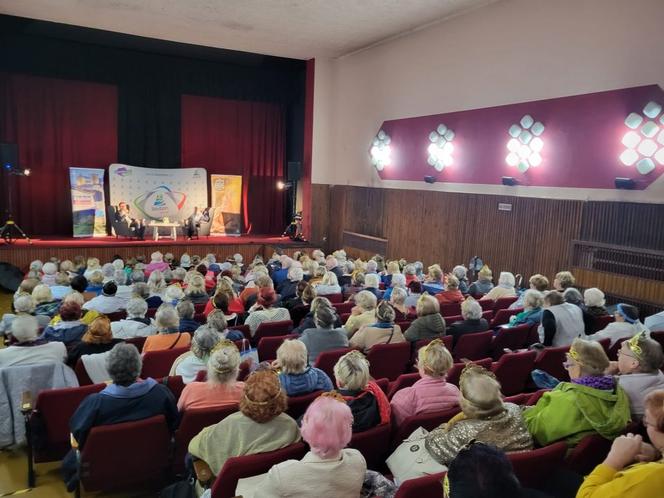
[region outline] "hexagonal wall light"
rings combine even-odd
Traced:
[[[528,170],[531,166],[536,167],[540,165],[542,161],[541,153],[544,143],[541,137],[545,129],[544,125],[540,122],[534,120],[532,116],[526,114],[521,119],[519,124],[512,124],[508,130],[508,133],[511,137],[507,143],[508,154],[505,159],[508,165],[518,168],[522,173]]]
[[[370,150],[371,159],[372,163],[378,171],[381,171],[391,163],[391,146],[390,148],[391,138],[384,130],[380,130],[373,140],[371,149]]]
[[[628,115],[624,122],[629,129],[622,138],[621,143],[626,147],[618,159],[626,166],[636,165],[637,170],[641,175],[646,175],[655,169],[655,161],[664,166],[664,125],[664,113],[662,113],[662,105],[654,101],[650,101],[644,107],[640,113],[633,112]]]
[[[452,165],[454,160],[453,155],[454,147],[452,142],[455,136],[454,131],[443,124],[439,124],[436,129],[429,134],[430,144],[427,149],[428,153],[427,163],[440,172],[446,167]]]

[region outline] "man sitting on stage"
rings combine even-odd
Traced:
[[[135,232],[138,237],[142,240],[144,239],[145,225],[145,220],[139,220],[131,217],[130,210],[130,206],[125,202],[119,202],[116,212],[116,221],[125,223]]]
[[[194,235],[198,235],[198,231],[200,227],[201,222],[210,222],[209,212],[209,208],[207,208],[201,212],[196,205],[192,214],[185,221],[185,227],[188,240],[190,240]]]

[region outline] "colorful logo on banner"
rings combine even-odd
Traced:
[[[212,205],[214,208],[211,227],[211,234],[224,235],[240,235],[241,231],[241,210],[242,188],[242,176],[238,175],[216,175],[211,175],[212,188]]]
[[[169,217],[170,213],[179,212],[185,204],[187,197],[183,192],[179,192],[173,191],[164,184],[150,191],[145,193],[133,200],[133,204],[147,217],[157,219],[165,217]]]
[[[104,169],[70,167],[70,181],[73,223],[73,237],[106,236],[106,215],[105,210],[106,206],[104,194]]]

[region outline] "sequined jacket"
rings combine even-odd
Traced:
[[[505,410],[497,415],[482,419],[467,419],[459,420],[447,431],[447,424],[443,424],[428,434],[426,441],[426,447],[430,454],[441,464],[448,465],[456,456],[461,449],[473,440],[493,445],[507,452],[528,450],[533,448],[533,440],[522,417],[520,407],[511,403],[504,403]]]

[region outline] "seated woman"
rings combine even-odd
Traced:
[[[371,293],[378,299],[382,298],[382,292],[379,288],[380,282],[378,275],[371,273],[367,273],[365,276],[364,290]]]
[[[605,460],[586,477],[577,494],[577,498],[636,497],[659,497],[664,486],[664,467],[662,457],[664,446],[664,390],[651,392],[645,399],[645,416],[643,421],[651,443],[644,443],[641,435],[626,434],[616,438]]]
[[[598,341],[608,337],[611,341],[609,346],[613,346],[619,339],[630,338],[636,334],[646,329],[639,319],[639,310],[634,306],[623,303],[619,303],[614,314],[615,321],[609,324],[602,330],[596,333],[587,336],[588,339]]]
[[[516,284],[514,275],[510,272],[501,272],[499,278],[498,285],[494,287],[481,298],[484,299],[491,299],[496,300],[500,298],[511,297],[516,297],[516,291],[515,286]]]
[[[412,343],[422,339],[426,339],[438,337],[445,335],[446,327],[445,321],[440,312],[440,305],[435,297],[424,294],[419,299],[416,306],[417,319],[412,322],[405,333],[405,339]]]
[[[224,313],[220,310],[215,310],[208,315],[206,325],[214,330],[223,338],[233,341],[244,340],[245,337],[242,331],[235,329],[229,329]]]
[[[179,317],[176,310],[173,306],[166,304],[162,304],[156,312],[154,323],[157,331],[155,335],[148,336],[143,347],[142,352],[154,351],[171,349],[190,346],[191,336],[188,332],[179,332]]]
[[[449,274],[446,279],[447,289],[435,295],[440,304],[445,304],[460,303],[464,301],[464,297],[459,288],[459,281],[454,275]]]
[[[288,272],[287,279],[281,283],[278,289],[279,294],[281,297],[282,302],[289,300],[296,296],[296,292],[299,284],[303,281],[304,276],[302,267],[295,263],[289,268]]]
[[[459,385],[461,393],[459,400],[462,412],[427,435],[425,444],[428,451],[434,459],[443,465],[447,465],[456,457],[460,450],[473,441],[490,444],[507,452],[528,450],[533,448],[533,440],[527,428],[518,405],[503,402],[499,384],[493,373],[477,365],[470,363],[463,369]]]
[[[98,258],[91,257],[87,259],[85,268],[82,274],[85,278],[89,280],[94,272],[99,271],[101,274],[101,267],[100,262]]]
[[[50,341],[57,341],[62,342],[66,345],[72,344],[79,341],[87,329],[87,325],[80,321],[82,312],[81,307],[75,301],[67,301],[61,305],[59,313],[61,320],[56,323],[45,328],[41,337],[45,340]]]
[[[244,323],[249,326],[253,338],[260,324],[265,323],[290,320],[290,313],[286,308],[276,307],[274,305],[277,299],[275,291],[271,288],[262,288],[259,293],[259,297],[256,305],[250,312]]]
[[[408,320],[409,310],[405,305],[405,301],[407,297],[407,290],[401,287],[393,288],[389,301],[395,312],[395,321],[400,322]]]
[[[73,368],[81,356],[99,354],[109,351],[117,344],[124,341],[121,339],[113,338],[109,318],[102,316],[93,321],[87,329],[80,342],[76,343],[69,350],[67,362]]]
[[[77,480],[77,451],[84,447],[88,435],[92,427],[146,419],[156,415],[164,415],[169,429],[174,432],[178,421],[178,413],[174,397],[167,387],[158,383],[152,378],[138,380],[142,367],[141,357],[135,346],[128,344],[117,344],[106,357],[106,368],[113,382],[100,392],[88,395],[81,403],[70,419],[70,425],[72,449],[64,459],[62,469],[69,492],[75,488]]]
[[[554,279],[553,286],[554,290],[562,293],[569,288],[573,288],[576,282],[575,278],[571,272],[567,271],[562,271],[557,273]]]
[[[194,304],[186,298],[175,305],[179,318],[179,331],[192,333],[196,331],[200,325],[194,318],[195,311]]]
[[[284,304],[285,307],[289,309],[294,326],[298,326],[302,321],[306,317],[310,314],[312,301],[316,298],[316,293],[314,288],[303,280],[297,285],[296,296]]]
[[[461,305],[461,315],[464,320],[452,323],[446,332],[453,337],[454,346],[458,340],[462,335],[489,331],[489,322],[482,317],[483,311],[481,306],[473,297],[468,297]]]
[[[178,408],[181,412],[189,409],[210,408],[218,408],[239,403],[244,391],[244,382],[237,381],[241,360],[240,354],[234,342],[222,340],[217,342],[208,357],[206,362],[207,378],[206,382],[189,382],[183,390],[178,401]],[[208,343],[212,342],[212,338],[208,337]],[[207,330],[205,336],[209,336]]]
[[[27,294],[22,294],[15,298],[13,302],[13,309],[14,313],[5,313],[0,321],[0,335],[8,335],[11,330],[11,325],[14,319],[19,316],[34,316],[35,305],[32,296]],[[42,326],[47,326],[50,320],[47,315],[41,315],[36,318],[38,323]]]
[[[324,276],[321,282],[315,286],[316,293],[318,296],[336,294],[341,294],[341,287],[339,286],[338,279],[337,275],[331,271],[327,271]]]
[[[529,290],[536,290],[543,294],[548,288],[549,284],[549,280],[544,276],[540,274],[535,274],[530,277],[529,282]],[[519,294],[518,299],[510,305],[508,309],[515,309],[524,307],[524,303],[525,293],[528,290],[516,290]]]
[[[244,384],[243,394],[239,402],[240,411],[228,416],[216,424],[205,428],[189,442],[189,452],[194,458],[206,462],[214,476],[218,475],[227,459],[231,457],[268,452],[286,447],[300,441],[300,433],[296,421],[286,414],[287,399],[275,374],[268,370],[258,370],[250,375]],[[197,484],[197,490],[200,496],[202,489]]]
[[[401,331],[400,326],[394,323],[395,315],[394,310],[387,301],[382,301],[378,306],[376,310],[376,322],[362,326],[349,340],[351,347],[360,348],[365,354],[374,346],[378,344],[390,344],[404,342],[406,341]]]
[[[639,333],[628,341],[624,341],[618,353],[618,362],[612,362],[608,373],[619,373],[618,383],[625,391],[630,401],[632,420],[640,420],[644,414],[644,398],[651,392],[657,390],[664,390],[664,375],[660,369],[664,361],[661,344],[650,338],[644,333]]]
[[[184,292],[186,297],[195,305],[200,304],[207,304],[209,297],[205,288],[205,281],[203,276],[199,274],[194,274],[189,278],[187,287]]]
[[[104,315],[95,310],[87,310],[82,308],[85,302],[83,294],[78,291],[74,291],[67,295],[63,298],[62,304],[73,302],[77,304],[81,307],[81,314],[80,322],[86,325],[90,324],[97,318]],[[57,324],[63,318],[57,313],[50,321],[48,324],[53,325]],[[36,317],[40,320],[40,316]],[[77,278],[84,278],[82,277],[74,277]]]
[[[421,282],[417,281],[413,281],[408,284],[408,296],[403,304],[408,308],[414,308],[423,292],[423,288]]]
[[[494,287],[492,281],[492,272],[490,268],[485,264],[478,272],[478,279],[469,286],[468,292],[472,297],[478,296],[482,296],[486,294],[491,291]]]
[[[129,300],[126,307],[127,317],[115,322],[111,322],[111,328],[113,336],[120,339],[125,339],[137,337],[145,337],[155,334],[156,330],[149,318],[146,317],[148,307],[146,301],[139,297],[134,297]]]
[[[383,293],[383,300],[389,301],[392,293],[395,288],[400,288],[404,290],[407,289],[406,282],[406,276],[400,273],[396,273],[391,275],[391,280],[389,288]]]
[[[362,432],[379,425],[389,423],[391,414],[390,404],[384,393],[376,383],[370,380],[369,363],[363,354],[358,351],[351,351],[340,358],[334,367],[334,375],[339,392],[345,399],[353,415],[353,432]]]
[[[288,497],[293,498],[309,498],[314,490],[316,495],[323,497],[354,498],[360,497],[366,470],[366,462],[361,453],[354,449],[345,448],[351,440],[353,416],[344,399],[334,393],[324,393],[310,404],[302,419],[301,431],[303,440],[309,445],[310,450],[300,461],[290,460],[274,465],[267,474],[265,479],[257,488],[254,495],[266,498]]]
[[[87,286],[84,291],[87,297],[88,295],[93,297],[101,294],[103,288],[104,280],[102,272],[99,270],[94,270],[87,279]]]
[[[396,392],[391,401],[391,405],[396,424],[400,424],[407,418],[414,415],[444,410],[458,406],[460,391],[455,385],[446,382],[446,375],[453,363],[452,356],[440,339],[436,339],[418,350],[417,368],[421,378],[413,386],[402,389]]]
[[[44,284],[38,284],[32,292],[32,297],[35,304],[35,315],[46,315],[52,318],[57,312],[62,302],[54,299],[50,287]]]
[[[594,323],[596,318],[608,316],[605,306],[605,295],[599,288],[589,288],[584,291],[583,298],[586,313],[592,317]],[[593,330],[588,332],[593,333],[596,329],[593,322]]]
[[[65,345],[61,342],[50,342],[39,338],[38,323],[34,316],[26,315],[17,315],[11,323],[11,335],[15,338],[16,342],[0,350],[0,368],[22,365],[46,363],[62,363],[66,360],[67,354]]]
[[[462,265],[458,265],[453,268],[452,273],[457,279],[459,282],[458,290],[463,294],[467,294],[469,290],[469,282],[467,276],[467,271],[468,271],[466,267]]]
[[[313,365],[320,354],[325,351],[348,347],[348,338],[345,330],[339,326],[336,310],[330,305],[322,301],[316,308],[313,319],[314,323],[314,327],[308,328],[303,331],[299,339],[305,345],[308,352],[308,361],[310,365]]]
[[[360,270],[355,270],[351,275],[351,280],[350,284],[344,286],[342,290],[343,294],[344,300],[348,300],[355,294],[363,290],[365,282],[365,274]]]
[[[356,305],[352,308],[351,313],[344,326],[350,338],[364,325],[374,323],[376,320],[376,313],[377,299],[375,295],[366,290],[358,293],[353,298]]]
[[[191,343],[191,350],[183,354],[176,358],[169,372],[170,376],[180,375],[184,383],[187,384],[194,381],[199,371],[206,369],[210,355],[217,344],[224,339],[218,332],[207,325],[203,325],[198,328],[193,335]]]
[[[319,369],[307,365],[307,348],[300,340],[286,340],[280,346],[277,351],[277,358],[274,366],[280,370],[279,379],[283,389],[289,397],[307,394],[319,390],[328,391],[333,389],[332,383],[326,373]]]
[[[523,304],[524,311],[510,317],[509,324],[510,327],[514,327],[525,324],[532,325],[538,325],[541,323],[542,315],[542,307],[544,300],[544,296],[538,291],[530,289],[524,293]]]
[[[563,296],[560,292],[554,291],[550,291],[545,294],[544,299],[542,315],[542,320],[538,330],[540,342],[546,346],[560,347],[570,345],[574,339],[585,336],[585,327],[582,310],[573,304],[564,302]]]
[[[544,446],[563,439],[571,446],[575,446],[585,436],[596,433],[609,440],[617,437],[630,420],[630,412],[629,399],[614,377],[603,374],[609,366],[609,361],[602,346],[596,342],[577,339],[571,345],[565,365],[572,382],[561,382],[551,391],[544,393],[536,405],[524,411],[524,416],[528,429],[538,444]]]

